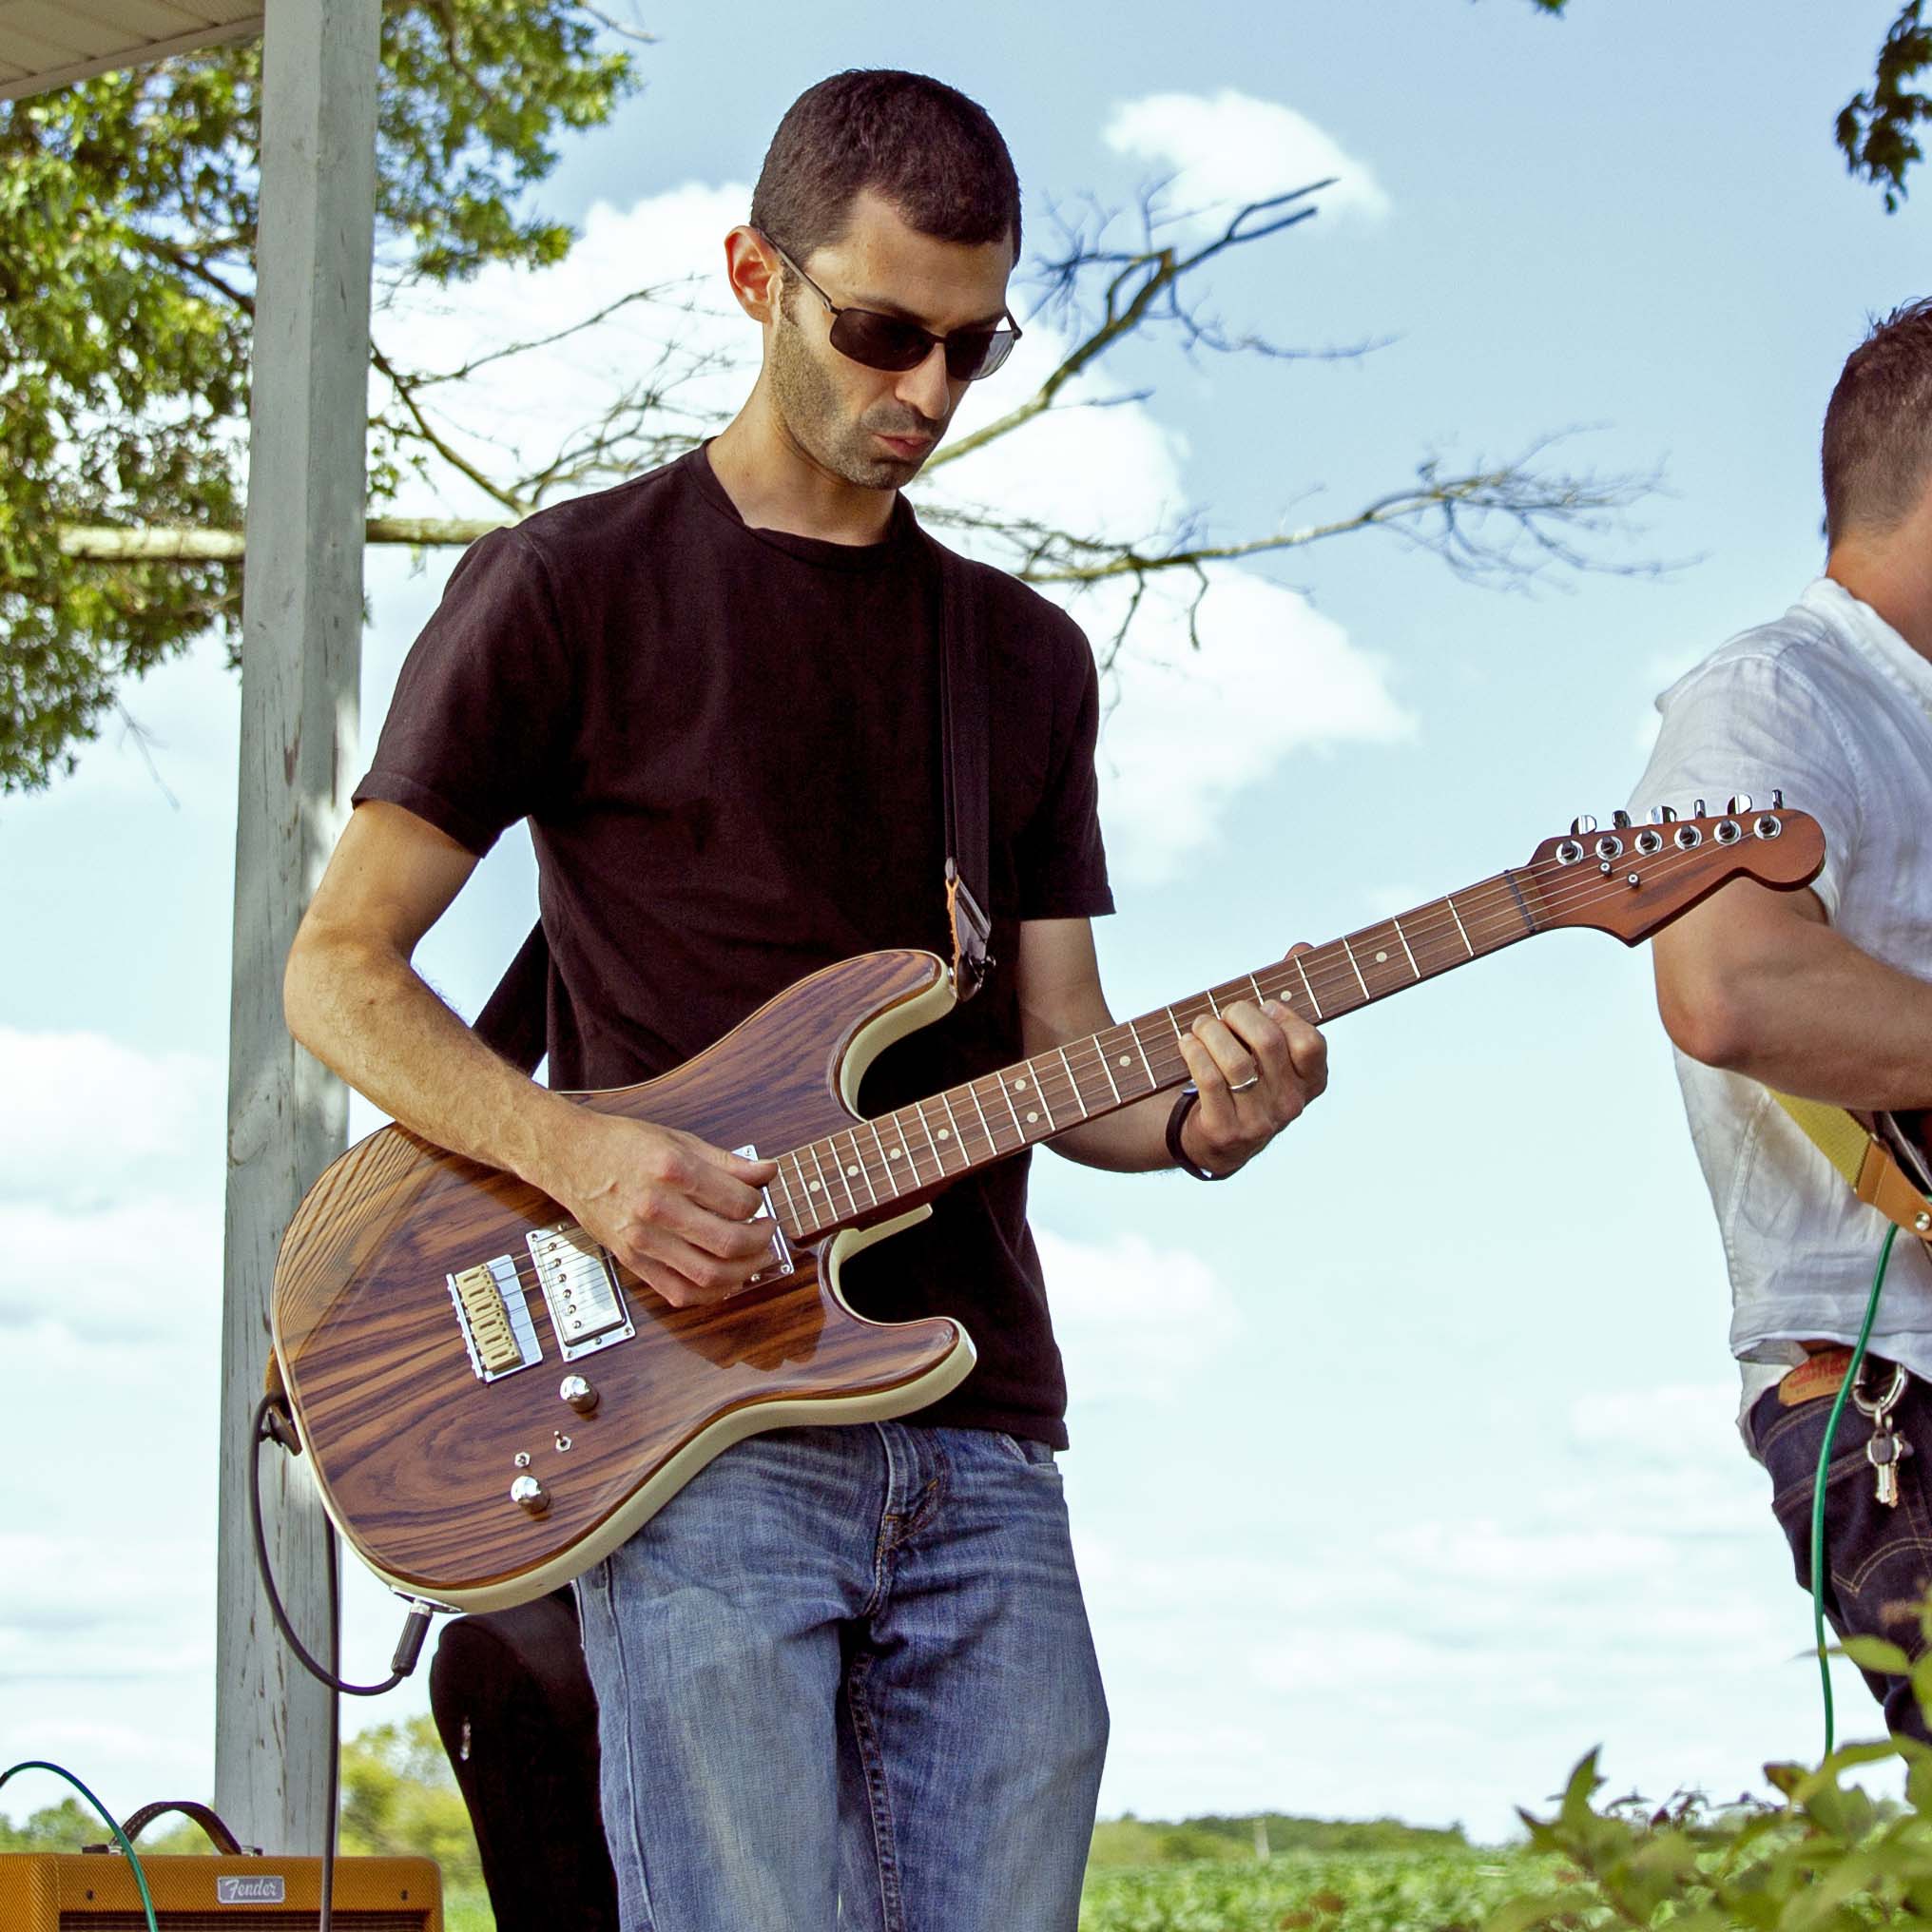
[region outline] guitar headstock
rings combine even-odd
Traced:
[[[1782,792],[1773,792],[1768,806],[1758,807],[1748,796],[1733,797],[1723,814],[1710,814],[1698,799],[1691,816],[1680,818],[1667,806],[1652,811],[1649,822],[1636,826],[1622,810],[1602,829],[1589,817],[1575,820],[1568,835],[1547,840],[1535,850],[1526,869],[1534,888],[1529,896],[1539,927],[1586,926],[1612,933],[1629,944],[1638,943],[1733,879],[1747,878],[1774,890],[1797,890],[1817,876],[1825,860],[1825,837],[1813,817],[1784,806]]]

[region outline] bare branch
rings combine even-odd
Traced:
[[[512,491],[503,488],[462,455],[435,429],[415,396],[414,379],[398,372],[372,338],[370,345],[371,361],[386,377],[415,427],[412,429],[391,425],[391,433],[400,438],[423,441],[459,473],[519,518],[531,507]]]
[[[634,25],[620,21],[601,8],[588,3],[588,0],[577,0],[578,10],[600,24],[609,31],[641,45],[656,45],[661,37]]]

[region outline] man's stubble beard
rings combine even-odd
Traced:
[[[891,490],[909,482],[923,465],[924,455],[916,461],[881,456],[872,452],[872,430],[848,418],[846,405],[831,377],[808,348],[797,324],[782,311],[770,341],[767,367],[772,402],[784,431],[812,461],[847,482],[867,489]],[[882,434],[936,435],[934,424],[916,416],[913,423],[890,422],[878,426]]]

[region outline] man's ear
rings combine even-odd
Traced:
[[[747,315],[763,325],[777,321],[782,270],[775,254],[754,229],[743,223],[730,231],[724,239],[726,277],[734,297]]]

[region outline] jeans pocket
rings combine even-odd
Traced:
[[[1055,1452],[1050,1444],[1029,1438],[1021,1438],[1004,1431],[994,1430],[988,1432],[1009,1456],[1030,1467],[1044,1469],[1057,1474]]]

